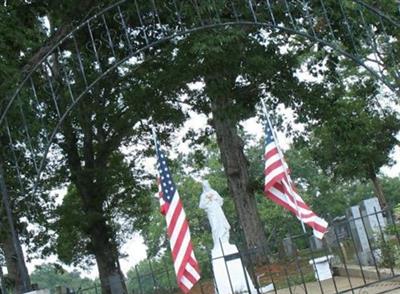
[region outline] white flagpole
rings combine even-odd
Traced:
[[[263,99],[261,97],[261,101],[263,109],[264,115],[267,119],[268,124],[273,136],[275,143],[277,147],[279,156],[281,161],[284,168],[286,178],[287,178],[290,191],[294,199],[294,200],[297,212],[298,210],[300,220],[302,227],[304,233],[306,233],[306,229],[302,218],[302,214],[298,207],[297,200],[294,192],[292,189],[292,182],[290,177],[287,171],[287,165],[284,159],[283,153],[280,147],[278,139],[269,117],[265,103]]]
[[[158,156],[157,143],[157,137],[156,132],[154,127],[150,128],[152,129],[153,142],[154,142],[156,153],[156,157]]]

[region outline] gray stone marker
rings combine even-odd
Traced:
[[[381,207],[377,198],[373,197],[362,201],[359,205],[351,207],[347,212],[350,223],[350,229],[354,239],[358,256],[362,265],[373,265],[375,257],[375,263],[379,261],[380,252],[376,252],[372,253],[373,249],[369,244],[381,237],[381,230],[383,231],[387,223],[381,211]],[[371,255],[374,254],[374,257]]]
[[[282,241],[284,251],[287,256],[294,256],[296,252],[295,244],[294,243],[291,237],[290,236],[285,238]]]
[[[380,230],[384,230],[386,226],[386,220],[381,212],[381,208],[377,197],[368,199],[364,200],[360,203],[360,210],[364,220],[368,236],[373,237],[371,238],[376,238],[378,233],[380,236]]]
[[[356,205],[348,209],[347,214],[349,221],[350,229],[356,246],[355,250],[356,250],[358,254],[358,258],[355,256],[356,261],[359,258],[359,262],[363,265],[368,265],[372,264],[371,259],[371,252],[368,241],[368,236],[363,224],[359,207],[360,206]]]
[[[310,238],[310,245],[312,250],[315,251],[322,250],[324,245],[322,241],[323,240],[321,240],[317,238],[313,235]]]

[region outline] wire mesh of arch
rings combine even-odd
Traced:
[[[290,34],[320,45],[321,50],[326,50],[353,61],[355,65],[368,73],[394,93],[399,93],[399,71],[400,57],[397,37],[400,30],[400,17],[394,0],[390,14],[367,2],[338,0],[292,1],[282,0],[276,1],[268,0],[184,1],[176,0],[162,1],[158,0],[142,1],[135,0],[118,2],[106,8],[98,8],[95,14],[64,35],[34,64],[27,65],[22,79],[14,92],[3,101],[0,118],[2,157],[7,175],[7,185],[14,187],[22,199],[31,195],[45,179],[51,179],[53,164],[60,164],[64,160],[57,148],[52,149],[52,142],[63,139],[59,129],[64,121],[84,97],[92,92],[100,81],[106,79],[110,73],[124,70],[123,64],[134,64],[138,66],[156,51],[159,46],[166,42],[178,42],[182,38],[201,30],[216,28],[223,29],[233,26],[253,26],[275,33]]]

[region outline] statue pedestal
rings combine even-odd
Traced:
[[[216,286],[216,293],[223,294],[246,293],[256,294],[257,292],[250,277],[241,260],[238,250],[236,246],[228,243],[223,243],[222,246],[212,249],[212,263]]]

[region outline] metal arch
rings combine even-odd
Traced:
[[[111,66],[92,82],[87,86],[85,90],[76,97],[74,102],[69,106],[61,117],[60,117],[49,138],[49,143],[46,147],[41,161],[39,165],[39,172],[37,176],[37,180],[35,182],[35,186],[33,190],[36,190],[37,185],[40,181],[40,177],[41,173],[45,167],[45,162],[54,138],[58,132],[59,129],[65,119],[74,108],[80,101],[82,97],[90,91],[97,83],[108,75],[112,71],[120,65],[124,63],[132,57],[155,46],[168,41],[178,36],[186,35],[192,33],[203,30],[220,27],[228,26],[254,26],[269,27],[290,33],[299,35],[317,42],[329,47],[363,67],[375,78],[384,83],[387,87],[393,91],[397,91],[395,88],[384,80],[383,81],[375,71],[349,53],[334,45],[323,40],[310,35],[292,30],[288,28],[277,26],[271,27],[269,23],[262,23],[246,22],[229,22],[220,24],[206,25],[181,32],[167,37],[147,45],[127,56]]]
[[[372,69],[367,66],[356,56],[347,52],[334,44],[322,39],[319,39],[314,36],[309,35],[297,30],[284,27],[279,27],[275,22],[273,13],[272,13],[270,1],[266,0],[271,17],[272,23],[266,23],[258,22],[256,17],[254,17],[254,13],[253,6],[249,4],[249,8],[253,16],[253,21],[240,22],[238,17],[236,22],[227,22],[223,25],[245,24],[264,25],[274,29],[282,30],[299,35],[318,42],[322,44],[330,47],[339,53],[351,59],[369,71],[376,78],[382,82],[394,92],[399,91],[397,89]],[[53,54],[60,45],[74,34],[86,26],[92,21],[105,14],[109,11],[116,7],[118,7],[128,1],[126,0],[121,0],[105,8],[83,22],[58,41],[55,45],[53,45],[40,61],[36,63],[28,73],[21,81],[13,94],[10,98],[0,117],[0,126],[2,125],[5,117],[10,107],[18,94],[31,77],[32,75],[38,68],[49,56]],[[350,0],[354,3],[359,4],[380,17],[385,19],[393,25],[400,29],[400,21],[396,21],[391,17],[383,13],[379,10],[364,2],[359,0]],[[199,27],[199,29],[204,28],[204,29],[214,27],[219,25],[203,25]],[[176,35],[180,35],[186,34],[191,31],[196,31],[197,29],[193,29]],[[290,10],[287,15],[291,17]],[[282,0],[287,4],[287,0]],[[320,1],[324,5],[324,0]]]
[[[227,1],[232,3],[232,11],[229,11],[234,15],[235,21],[222,22],[213,19],[214,23],[205,24],[200,15],[200,24],[191,28],[182,30],[178,29],[172,30],[169,35],[149,43],[144,32],[147,44],[134,51],[130,48],[130,40],[120,7],[128,1],[122,0],[106,8],[91,17],[76,27],[53,46],[42,58],[39,62],[35,64],[19,85],[14,94],[9,100],[3,112],[0,117],[0,126],[3,126],[7,118],[8,112],[12,106],[20,93],[31,80],[33,75],[43,66],[48,58],[55,53],[63,43],[72,38],[75,40],[75,34],[80,32],[88,27],[90,36],[97,60],[98,60],[95,41],[93,38],[90,24],[114,9],[117,8],[122,21],[122,34],[125,34],[128,43],[129,51],[127,55],[104,70],[92,81],[86,84],[85,89],[68,105],[63,113],[59,113],[57,108],[58,118],[45,145],[40,150],[42,154],[36,173],[36,178],[34,182],[34,191],[40,182],[42,173],[46,165],[46,161],[52,142],[64,120],[79,102],[84,95],[112,71],[132,57],[164,42],[166,42],[176,37],[193,33],[202,30],[220,27],[231,26],[253,26],[264,27],[301,36],[312,41],[331,48],[337,53],[350,59],[360,66],[366,69],[375,79],[379,80],[395,93],[399,89],[389,81],[384,74],[370,67],[358,56],[341,47],[338,40],[328,34],[333,34],[332,28],[326,35],[322,35],[327,39],[320,38],[312,26],[309,34],[309,28],[305,27],[297,27],[293,20],[290,8],[290,4],[285,0],[282,1],[286,4],[287,11],[285,13],[290,21],[288,26],[276,23],[272,8],[269,0],[265,2],[266,7],[265,12],[270,20],[266,22],[258,19],[251,0],[247,3],[250,14],[247,20],[242,20],[235,9],[232,1]],[[386,20],[390,25],[400,28],[400,23],[365,3],[358,0],[352,0],[352,3],[360,5],[365,9],[378,17],[380,22]],[[341,12],[344,19],[345,27],[351,40],[352,37],[350,23],[343,8]],[[136,7],[141,25],[143,25],[138,6]],[[182,20],[178,10],[178,24],[182,25]],[[51,80],[49,80],[53,101],[54,95]],[[325,17],[329,20],[325,6],[323,6]],[[163,23],[157,22],[161,26],[167,25]],[[303,17],[311,17],[308,13]],[[56,109],[58,101],[54,101]],[[95,62],[93,57],[89,62]],[[32,160],[36,164],[36,157]],[[35,157],[34,151],[30,153]],[[323,5],[324,0],[320,0]],[[219,18],[219,10],[217,14]],[[82,70],[82,64],[80,66]],[[28,138],[29,134],[27,130]]]

